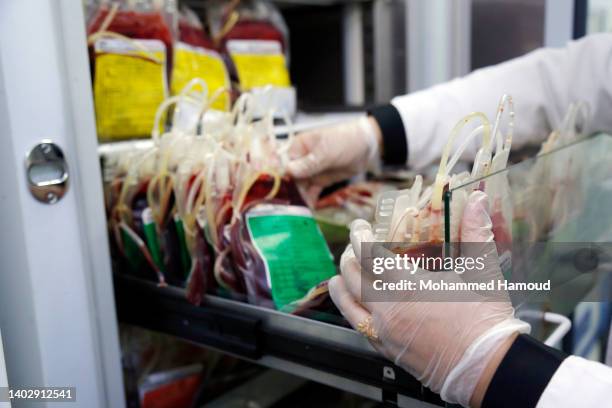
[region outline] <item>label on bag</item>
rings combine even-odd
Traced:
[[[218,89],[223,88],[230,89],[230,83],[229,76],[224,63],[221,57],[217,52],[179,42],[175,47],[173,65],[171,86],[173,95],[177,95],[189,81],[195,78],[200,78],[206,81],[208,88],[208,96],[211,97]],[[227,92],[220,95],[212,104],[212,108],[219,110],[225,111],[229,110],[229,95]],[[201,91],[198,86],[193,88],[197,91]]]
[[[135,271],[139,271],[145,261],[140,246],[142,243],[142,241],[134,231],[126,225],[120,225],[119,227],[121,236],[121,240],[123,245],[123,251],[131,267]]]
[[[160,270],[164,270],[164,266],[155,223],[151,207],[146,207],[142,212],[143,231],[144,233],[147,246],[155,263]]]
[[[264,40],[231,40],[227,42],[227,48],[229,52],[236,69],[240,84],[243,91],[247,91],[253,88],[266,86],[289,87],[291,84],[284,54],[280,43],[276,41]]]
[[[292,302],[304,297],[312,287],[336,274],[336,268],[333,262],[333,257],[321,232],[309,209],[301,206],[294,206],[262,204],[249,211],[247,215],[247,227],[252,242],[265,264],[267,281],[270,288],[275,305],[279,309]]]
[[[174,220],[175,226],[178,236],[180,248],[180,256],[182,269],[185,276],[188,276],[189,272],[191,268],[191,256],[188,248],[185,234],[185,230],[183,222],[178,213],[174,214]]]
[[[98,137],[105,139],[123,139],[151,135],[156,110],[167,96],[166,77],[166,56],[165,45],[160,40],[136,40],[132,42],[121,39],[98,39],[94,45],[95,63],[94,96]]]

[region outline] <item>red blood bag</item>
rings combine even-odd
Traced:
[[[179,33],[179,41],[186,43],[190,45],[210,49],[214,49],[213,43],[209,36],[205,31],[203,25],[195,13],[189,7],[183,7],[180,12],[178,25]]]
[[[100,30],[107,17],[111,19],[104,31],[108,31],[117,33],[133,39],[157,39],[162,41],[166,45],[167,50],[171,50],[172,44],[172,36],[170,27],[161,11],[156,9],[152,6],[146,10],[138,11],[140,10],[120,9],[115,11],[113,15],[110,15],[112,9],[106,6],[101,6],[93,15],[87,27],[87,34],[90,35],[95,33]]]
[[[153,2],[141,2],[138,8],[130,8],[124,0],[116,6],[101,5],[93,14],[87,25],[87,35],[90,36],[100,31],[116,33],[132,39],[153,39],[162,41],[166,48],[166,54],[168,62],[168,72],[170,72],[172,56],[172,45],[173,39],[171,27],[168,21],[168,17],[158,7],[154,6]],[[92,69],[96,66],[93,63],[93,51],[90,46],[91,65]]]
[[[221,49],[225,49],[225,43],[229,40],[271,40],[279,42],[285,52],[288,44],[288,30],[280,13],[271,2],[256,0],[245,0],[240,2],[224,1],[210,1],[207,6],[207,14],[213,37],[219,44]]]
[[[265,199],[274,186],[274,178],[268,175],[261,175],[250,189],[247,195],[240,215],[231,226],[230,235],[231,252],[234,269],[242,279],[250,302],[264,306],[273,307],[271,295],[264,262],[251,241],[245,220],[249,211],[260,204],[272,204],[306,206],[305,202],[298,190],[294,181],[288,177],[282,177],[276,196],[272,199]]]

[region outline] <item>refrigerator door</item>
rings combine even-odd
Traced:
[[[105,225],[100,170],[97,157],[95,127],[82,3],[74,0],[8,0],[0,2],[0,228],[2,236],[0,248],[0,327],[2,331],[9,385],[13,387],[76,387],[76,398],[91,407],[121,407],[125,405],[121,377],[120,358],[108,246]],[[26,161],[26,154],[43,141],[52,143],[63,153],[53,155],[50,165],[43,160]],[[33,183],[47,186],[62,181],[65,189],[60,195],[39,201],[30,190]],[[50,147],[43,147],[38,159],[44,158]],[[64,404],[37,403],[37,406],[60,406]]]

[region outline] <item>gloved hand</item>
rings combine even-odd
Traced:
[[[290,160],[287,170],[294,178],[304,180],[307,184],[306,190],[308,197],[317,197],[323,188],[336,182],[344,180],[366,170],[378,158],[380,131],[374,119],[363,117],[356,120],[345,123],[301,133],[295,137],[289,151]]]
[[[352,246],[348,247],[341,260],[341,276],[334,277],[329,284],[330,293],[334,302],[349,322],[355,328],[369,318],[377,338],[371,342],[377,350],[413,375],[433,391],[439,393],[445,401],[468,406],[475,388],[491,357],[502,344],[518,333],[530,331],[530,326],[514,317],[514,310],[506,295],[493,300],[474,294],[469,301],[453,302],[431,302],[431,296],[415,291],[406,291],[402,302],[361,302],[361,267],[353,250],[360,247],[360,241],[373,241],[364,221],[360,219],[352,229],[351,238]],[[477,274],[487,277],[502,277],[491,228],[491,220],[488,214],[488,198],[483,192],[475,192],[470,195],[464,211],[461,228],[462,257],[484,257],[484,269]],[[418,270],[415,276],[421,279],[438,279],[441,273]],[[470,280],[464,275],[447,272],[443,279]],[[402,270],[391,272],[409,274]]]

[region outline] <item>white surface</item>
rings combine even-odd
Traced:
[[[4,238],[0,250],[0,325],[2,327],[7,370],[11,386],[76,386],[78,401],[86,401],[89,407],[120,407],[124,406],[116,325],[99,168],[97,164],[96,143],[82,8],[80,2],[65,0],[3,0],[0,4],[0,122],[3,126],[0,141],[0,178],[2,186],[0,201],[0,225]],[[47,205],[34,200],[26,186],[23,160],[27,151],[42,139],[52,140],[62,148],[67,158],[70,176],[68,193],[56,205]],[[50,406],[56,408],[75,404],[41,403],[36,407]]]
[[[540,398],[535,408],[573,408],[577,407],[588,408],[598,408],[609,404],[612,398],[612,368],[605,365],[578,357],[570,356],[564,360],[551,379]]]

